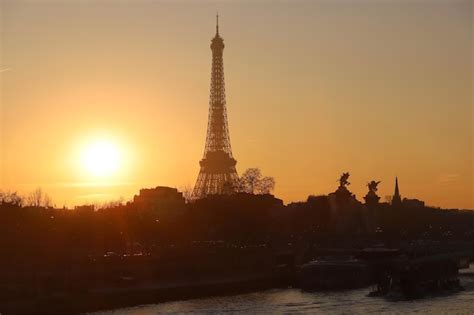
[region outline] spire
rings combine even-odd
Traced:
[[[224,45],[223,38],[220,36],[219,31],[219,15],[220,14],[216,13],[216,33],[214,37],[211,41],[211,48],[213,51],[220,52],[224,49]]]
[[[392,206],[400,206],[402,203],[401,197],[399,191],[398,181],[398,177],[396,177],[395,182],[395,189],[394,194],[392,198]]]
[[[395,184],[395,190],[394,194],[395,196],[399,196],[399,192],[398,181],[398,177],[396,177]]]

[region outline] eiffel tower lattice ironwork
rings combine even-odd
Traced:
[[[216,15],[216,36],[211,40],[212,60],[211,81],[210,92],[209,111],[206,142],[203,159],[200,162],[200,171],[193,192],[193,197],[198,199],[213,194],[223,194],[232,192],[236,187],[238,179],[236,168],[236,161],[233,157],[231,147],[227,118],[224,75],[223,58],[224,42],[222,38],[219,34],[218,15]]]

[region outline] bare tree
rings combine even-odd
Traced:
[[[193,188],[190,184],[186,184],[186,185],[180,187],[178,190],[181,191],[186,202],[187,203],[191,202],[193,199]]]
[[[41,188],[37,188],[37,189],[28,195],[26,199],[26,203],[28,206],[35,207],[51,207],[52,205],[52,201],[48,194],[43,193],[42,189]]]
[[[239,180],[240,187],[242,192],[244,192],[254,194],[259,181],[262,175],[260,169],[256,168],[248,168],[242,175]]]
[[[239,192],[243,192],[253,194],[265,194],[269,193],[274,189],[275,185],[275,180],[271,177],[262,177],[261,171],[257,168],[249,168],[244,172],[240,178],[238,183],[239,185],[237,189]]]
[[[257,183],[256,192],[258,194],[268,194],[275,189],[275,181],[273,177],[264,177]]]
[[[53,207],[53,203],[52,200],[48,194],[44,194],[43,201],[43,206],[47,208],[49,208]]]
[[[102,204],[98,204],[94,205],[94,208],[97,209],[109,209],[118,207],[123,205],[125,200],[122,196],[117,199],[104,202]]]
[[[27,205],[33,207],[40,207],[42,203],[43,195],[41,188],[37,188],[37,189],[29,194],[26,199]]]

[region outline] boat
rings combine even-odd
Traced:
[[[315,260],[301,266],[299,273],[299,284],[302,289],[308,291],[339,290],[352,289],[364,287],[371,283],[371,272],[368,264],[360,260],[354,259],[330,259],[328,260]]]

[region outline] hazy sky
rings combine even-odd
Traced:
[[[361,201],[367,190],[366,183],[372,179],[381,180],[378,193],[382,198],[393,193],[394,177],[398,175],[402,197],[416,197],[436,206],[473,208],[473,0],[382,1],[171,1],[1,0],[1,88],[0,133],[1,189],[18,190],[25,193],[39,187],[49,193],[58,206],[123,197],[127,200],[142,187],[194,185],[204,147],[207,119],[211,58],[210,41],[215,31],[215,11],[221,14],[220,32],[225,41],[224,59],[230,135],[238,172],[257,165],[265,175],[274,176],[277,184],[275,194],[286,201],[304,200],[310,194],[325,194],[335,190],[340,172],[351,172],[351,189]],[[89,144],[102,139],[115,143],[122,155],[122,165],[116,173],[99,180],[87,173],[78,157]]]

